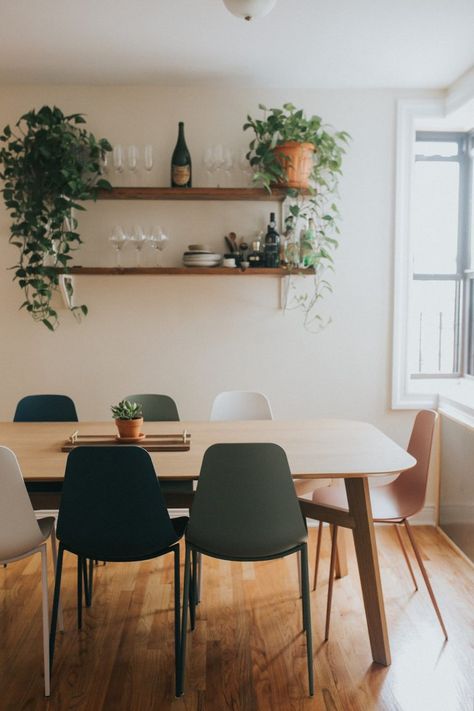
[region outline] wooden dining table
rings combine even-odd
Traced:
[[[163,492],[174,505],[192,501],[193,481],[198,480],[204,452],[211,444],[241,442],[272,442],[280,445],[286,452],[294,480],[343,479],[348,499],[348,510],[320,506],[317,511],[319,520],[352,530],[359,571],[373,660],[383,665],[390,665],[391,658],[370,500],[369,480],[410,469],[417,461],[402,448],[374,426],[366,422],[335,419],[287,421],[276,420],[217,422],[198,421],[190,422],[145,422],[142,431],[147,434],[181,434],[185,429],[190,435],[190,451],[150,452]],[[0,423],[0,444],[11,448],[17,455],[30,496],[36,508],[58,507],[67,454],[61,450],[74,430],[81,435],[110,435],[112,444],[116,431],[114,422],[46,423],[10,423]]]

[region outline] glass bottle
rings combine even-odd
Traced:
[[[171,186],[181,188],[190,188],[192,185],[192,171],[191,156],[186,144],[184,133],[184,123],[179,121],[178,139],[172,155],[171,166]]]
[[[280,236],[276,229],[275,213],[271,212],[270,215],[270,220],[265,237],[265,245],[264,249],[265,257],[265,267],[270,268],[276,268],[280,266]]]

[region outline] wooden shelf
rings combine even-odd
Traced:
[[[270,194],[266,189],[254,188],[207,188],[203,187],[191,188],[137,187],[116,187],[111,190],[100,190],[97,199],[104,200],[181,200],[196,201],[246,201],[269,202],[284,202],[288,191],[284,188],[274,188]]]
[[[67,273],[73,275],[144,275],[167,276],[192,276],[196,275],[203,276],[271,276],[284,277],[293,274],[314,274],[314,270],[310,269],[293,269],[291,272],[283,268],[252,268],[242,271],[238,268],[212,267],[213,268],[190,267],[127,267],[123,268],[113,267],[83,267],[77,266],[71,268]]]

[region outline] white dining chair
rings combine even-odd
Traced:
[[[263,394],[258,392],[244,391],[225,391],[218,394],[214,400],[211,411],[210,420],[215,421],[250,420],[269,420],[273,419],[272,409],[268,398]]]
[[[42,565],[42,601],[44,676],[45,697],[50,695],[49,620],[47,557],[47,541],[51,536],[51,543],[54,568],[56,569],[56,555],[55,518],[51,517],[36,519],[34,511],[26,489],[20,467],[14,451],[0,445],[0,563],[7,564],[40,553]],[[59,627],[63,629],[62,613],[60,609],[59,614]]]

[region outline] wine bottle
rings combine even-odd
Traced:
[[[276,229],[275,213],[271,212],[270,215],[270,220],[265,237],[265,245],[264,249],[265,259],[265,266],[269,268],[275,268],[280,266],[280,236]]]
[[[172,155],[171,166],[171,186],[179,188],[190,188],[192,185],[192,173],[191,156],[186,144],[184,133],[184,123],[179,121],[178,139]]]

